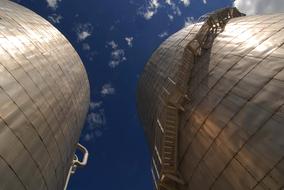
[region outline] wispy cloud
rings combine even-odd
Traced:
[[[62,0],[46,0],[48,5],[48,7],[49,7],[55,10],[56,9],[58,8],[58,3]]]
[[[135,38],[131,37],[125,37],[125,39],[129,47],[132,47],[133,45],[133,39]]]
[[[119,48],[118,44],[114,41],[111,41],[106,44],[112,48],[111,57],[111,59],[109,63],[109,65],[111,68],[115,68],[117,66],[121,63],[127,60],[125,55],[125,51],[123,49]]]
[[[164,38],[164,37],[168,36],[168,32],[165,31],[163,32],[158,35],[160,38]]]
[[[176,15],[180,16],[181,14],[180,8],[174,3],[172,1],[171,4],[169,4],[172,10],[174,15]]]
[[[88,31],[83,31],[79,33],[78,34],[78,40],[80,41],[84,40],[90,36],[91,36],[91,33]]]
[[[207,0],[203,0],[203,3],[206,4],[207,4]]]
[[[93,133],[87,132],[89,133],[87,133],[83,136],[83,140],[87,142],[88,142],[94,139],[94,137]]]
[[[60,14],[52,13],[54,14],[52,14],[48,16],[48,20],[54,24],[59,24],[63,18]]]
[[[235,0],[234,4],[240,11],[249,15],[262,14],[273,13],[280,12],[284,12],[284,5],[283,0]]]
[[[112,51],[111,54],[111,59],[113,59],[109,62],[109,66],[113,68],[114,68],[120,64],[120,63],[125,61],[127,60],[125,56],[125,53],[123,49],[116,49]]]
[[[103,103],[104,102],[101,101],[97,102],[90,102],[90,109],[93,110],[94,110],[101,107]]]
[[[91,51],[90,53],[89,51],[87,58],[88,56],[89,61],[94,61],[95,57],[95,56],[99,53],[95,51]]]
[[[94,140],[94,139],[99,137],[102,136],[104,128],[104,127],[106,124],[106,118],[104,113],[104,109],[99,109],[101,110],[90,112],[87,116],[87,127],[85,132],[83,135],[83,140],[87,142]]]
[[[102,96],[111,95],[115,93],[115,89],[112,85],[111,83],[106,83],[108,84],[105,84],[102,86],[101,93]]]
[[[114,41],[111,41],[106,44],[108,45],[113,49],[117,49],[118,48],[118,44]]]
[[[194,23],[194,17],[187,17],[184,22],[184,27],[191,25]]]
[[[169,6],[171,8],[172,12],[168,14],[170,20],[173,20],[173,15],[177,15],[179,16],[182,14],[180,9],[177,3],[176,3],[172,0],[149,0],[147,5],[143,7],[140,7],[138,13],[143,16],[146,20],[150,20],[158,11],[159,8],[164,8],[167,6]],[[181,3],[185,6],[189,6],[190,2],[189,0],[180,0]]]
[[[168,15],[168,19],[169,17],[170,21],[173,21],[174,17],[173,15],[169,14]]]
[[[154,15],[156,13],[156,9],[155,11],[153,10],[147,10],[143,15],[146,20],[150,20]]]
[[[165,0],[165,3],[169,5],[171,5],[173,3],[172,0]]]
[[[82,46],[83,50],[89,51],[91,48],[89,44],[87,43],[83,43]]]
[[[146,20],[150,20],[154,15],[155,14],[157,13],[157,9],[159,8],[160,4],[158,0],[150,0],[147,6],[145,7],[140,8],[139,14],[141,14]]]
[[[171,0],[165,0],[165,2],[169,7],[170,5],[170,9],[171,8],[173,12],[170,14],[168,14],[169,19],[172,21],[174,18],[173,14],[174,15],[179,15],[180,17],[181,13],[180,8]]]
[[[93,27],[91,23],[87,23],[83,24],[78,24],[75,29],[77,36],[78,41],[82,41],[91,36],[93,31]]]
[[[186,7],[190,5],[190,0],[179,0],[185,5],[183,6],[187,6]]]
[[[104,115],[101,110],[98,112],[92,112],[88,114],[87,119],[89,125],[90,123],[89,128],[92,129],[97,127],[101,127],[100,126],[105,124],[105,119]]]

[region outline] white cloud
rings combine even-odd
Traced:
[[[112,83],[108,83],[106,84],[105,84],[102,86],[101,93],[102,96],[111,95],[115,93],[115,89],[114,88],[111,84]]]
[[[109,65],[111,68],[115,68],[117,66],[121,63],[127,60],[125,55],[125,51],[123,49],[119,48],[118,44],[114,41],[111,41],[106,44],[109,46],[113,49],[111,53],[111,61],[110,59]],[[130,40],[131,46],[132,44],[132,40],[134,39]]]
[[[170,0],[165,0],[166,4],[171,5],[172,5],[172,1]]]
[[[109,66],[113,68],[117,66],[122,62],[123,62],[127,60],[125,56],[125,53],[123,49],[116,49],[112,51],[111,54],[111,61],[109,62]]]
[[[98,102],[90,102],[90,109],[93,110],[101,107],[103,103],[104,102],[100,101]]]
[[[86,133],[83,138],[84,141],[88,142],[94,139],[94,137],[93,133]]]
[[[203,0],[203,3],[206,4],[207,4],[207,0]]]
[[[76,30],[78,41],[82,41],[86,39],[87,38],[92,35],[93,30],[93,26],[89,23],[84,23],[86,24],[78,24],[75,30]]]
[[[88,58],[90,61],[94,61],[95,57],[98,53],[95,51],[90,52],[88,54]]]
[[[106,123],[106,118],[104,113],[104,109],[100,109],[99,111],[95,112],[90,112],[87,116],[87,127],[85,132],[83,135],[83,140],[89,142],[87,141],[91,141],[97,137],[100,137],[102,134],[102,130],[103,130]]]
[[[170,6],[173,11],[174,16],[175,15],[179,15],[180,17],[181,13],[180,8],[173,2],[170,0],[165,0],[165,3]],[[168,14],[168,16],[170,19],[171,21],[173,19],[173,15]]]
[[[190,0],[179,0],[185,5],[183,6],[187,6],[186,7],[190,5]]]
[[[178,15],[180,16],[182,14],[180,9],[178,5],[172,0],[162,0],[164,1],[158,0],[150,0],[147,2],[149,2],[147,6],[145,7],[140,7],[140,9],[138,13],[143,16],[146,20],[150,20],[158,11],[159,7],[163,8],[167,7],[165,5],[169,6],[172,10],[173,12],[169,14],[168,15],[171,21],[172,19],[173,21],[173,15]],[[184,6],[189,6],[190,2],[189,0],[180,0],[180,2],[182,2]]]
[[[167,3],[171,8],[173,12],[174,15],[179,15],[180,17],[181,13],[180,9],[175,3],[171,2],[170,3],[170,4]]]
[[[173,15],[169,14],[168,15],[168,19],[169,17],[170,21],[173,21],[174,17]]]
[[[283,0],[235,0],[234,5],[235,6],[242,12],[248,15],[263,14],[280,12],[284,12],[284,4]]]
[[[125,37],[125,39],[129,47],[132,47],[133,45],[133,39],[135,38],[131,37]]]
[[[143,15],[146,20],[150,20],[156,12],[156,11],[147,10]]]
[[[91,129],[95,127],[99,127],[104,124],[105,124],[105,118],[103,113],[101,112],[92,112],[88,114],[87,119],[88,123],[92,125],[88,127],[90,127],[90,129]]]
[[[89,44],[87,43],[83,43],[82,46],[83,50],[89,51],[91,48]]]
[[[159,4],[158,0],[150,0],[150,6],[156,8],[160,7],[159,6]]]
[[[194,17],[187,17],[185,20],[184,27],[188,26],[194,23]]]
[[[61,15],[54,13],[52,14],[49,16],[48,15],[48,20],[54,24],[59,24],[60,22],[63,18]]]
[[[194,18],[192,17],[186,17],[185,21],[184,22],[184,27],[188,26],[193,24]]]
[[[118,44],[114,41],[111,41],[106,44],[108,45],[113,49],[114,49],[118,48]]]
[[[160,38],[164,38],[164,37],[168,36],[168,32],[164,31],[166,32],[163,32],[158,35]]]
[[[55,10],[56,9],[58,8],[58,3],[62,0],[46,0],[48,5],[48,7],[49,7]]]
[[[155,14],[157,13],[157,9],[159,8],[160,4],[158,0],[150,0],[148,5],[146,7],[145,6],[143,11],[139,11],[140,14],[144,16],[143,17],[147,20],[150,20],[154,15]]]
[[[91,33],[87,31],[81,31],[83,32],[78,33],[78,39],[81,41],[86,39],[87,37],[91,36]]]

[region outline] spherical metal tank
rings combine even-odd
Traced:
[[[76,147],[89,105],[89,85],[87,75],[83,65],[78,55],[72,46],[64,36],[48,22],[33,12],[13,2],[2,0],[0,4],[0,190],[59,190],[63,189],[67,175],[73,159]]]
[[[166,189],[196,190],[205,189],[234,189],[238,190],[249,189],[280,189],[284,187],[284,63],[284,14],[244,16],[235,9],[228,8],[209,14],[197,23],[184,28],[167,39],[154,53],[145,67],[138,85],[138,110],[152,153],[152,170],[156,188],[161,190]]]

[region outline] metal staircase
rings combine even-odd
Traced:
[[[172,93],[170,95],[167,89],[165,89],[162,97],[160,97],[164,100],[162,109],[159,114],[157,121],[159,131],[156,131],[156,138],[161,141],[159,146],[157,142],[154,149],[155,149],[153,156],[153,164],[155,167],[154,177],[157,190],[175,190],[178,183],[179,184],[184,184],[184,182],[180,176],[177,171],[177,153],[179,121],[179,112],[184,109],[180,106],[184,99],[184,97],[173,81],[168,77],[168,89],[171,89]]]
[[[177,165],[176,167],[177,143],[177,136],[178,130],[177,132],[178,126],[178,111],[176,107],[172,106],[166,106],[165,115],[164,137],[163,141],[162,152],[162,159],[164,163],[164,167],[163,169],[165,173],[174,173],[176,170]]]
[[[178,171],[177,165],[178,165],[177,157],[178,153],[178,134],[180,118],[179,116],[179,112],[184,110],[183,105],[189,101],[188,95],[186,93],[187,83],[191,75],[191,69],[195,63],[194,62],[184,61],[184,64],[193,64],[188,66],[188,71],[185,69],[180,69],[178,74],[179,78],[175,81],[168,77],[167,83],[160,95],[161,107],[157,114],[157,120],[155,136],[156,143],[154,145],[153,150],[153,165],[152,172],[156,188],[156,190],[177,190],[179,185],[185,185],[185,183]],[[195,37],[188,43],[186,47],[189,51],[185,51],[184,57],[190,56],[189,54],[193,55],[194,58],[200,57],[203,49],[208,49],[211,47],[212,43],[217,34],[221,32],[229,19],[236,17],[243,16],[236,8],[226,8],[206,15],[201,18],[203,23]],[[189,75],[187,80],[183,79],[185,75]]]

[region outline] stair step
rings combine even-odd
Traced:
[[[174,154],[174,150],[173,152],[168,152],[165,154],[169,155],[173,155]]]
[[[168,105],[167,108],[170,109],[176,109],[174,106]]]
[[[175,138],[176,140],[177,135],[173,133],[167,133],[163,136],[171,138]]]
[[[174,143],[164,142],[163,145],[165,147],[172,147],[170,148],[176,147],[176,141],[172,142]]]
[[[176,142],[176,138],[175,137],[177,136],[173,136],[167,135],[169,136],[164,136],[163,140],[166,141]]]
[[[175,120],[166,120],[165,123],[167,124],[171,124],[177,126],[175,124],[178,122]]]
[[[168,149],[173,150],[175,148],[173,147],[164,147],[165,152],[167,148]]]
[[[174,116],[167,115],[165,119],[167,120],[171,120],[176,121],[177,120],[177,116],[172,115]]]
[[[168,157],[164,157],[164,160],[167,160],[167,162],[170,162],[174,160],[173,158]]]
[[[163,132],[166,134],[166,133],[170,133],[176,135],[177,133],[176,129],[167,129]]]
[[[167,153],[162,154],[165,156],[170,156],[168,155],[173,156],[175,153],[175,151],[169,152],[168,150]]]
[[[175,149],[173,148],[169,150],[164,150],[165,153],[174,153],[175,151]]]
[[[169,133],[168,133],[163,136],[166,137],[177,139],[177,134]]]
[[[176,129],[176,125],[171,124],[167,123],[165,127],[165,129],[169,128],[170,129]]]
[[[176,128],[169,128],[171,127],[168,128],[164,131],[165,133],[169,131],[169,132],[173,133],[177,133],[177,132]]]

